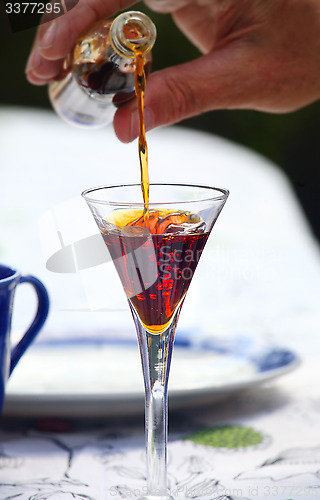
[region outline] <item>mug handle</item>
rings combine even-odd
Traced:
[[[47,291],[43,283],[32,275],[22,275],[19,279],[18,285],[24,283],[28,283],[32,285],[36,292],[38,301],[38,308],[34,319],[29,327],[19,342],[12,350],[11,354],[10,375],[20,359],[43,325],[48,315],[49,309],[49,299]]]

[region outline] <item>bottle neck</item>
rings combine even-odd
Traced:
[[[130,11],[119,15],[114,20],[110,29],[110,37],[111,43],[114,49],[120,56],[132,59],[136,58],[137,54],[145,55],[150,52],[155,42],[156,36],[156,30],[155,26],[148,16],[141,12],[134,11]]]

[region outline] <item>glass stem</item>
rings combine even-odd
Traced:
[[[146,444],[147,468],[147,490],[150,497],[160,498],[166,500],[172,498],[168,495],[167,474],[167,390],[169,373],[176,327],[180,309],[180,307],[177,309],[175,315],[168,328],[160,334],[154,334],[147,331],[140,322],[136,315],[135,311],[131,305],[136,326],[141,357],[145,387],[145,422]]]

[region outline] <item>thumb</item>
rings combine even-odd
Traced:
[[[251,107],[253,96],[252,89],[257,88],[257,68],[254,64],[254,72],[250,71],[248,61],[245,65],[244,54],[222,50],[218,53],[208,54],[188,63],[163,70],[150,75],[147,82],[145,100],[145,120],[146,130],[165,125],[176,123],[184,119],[212,110],[221,109]],[[138,127],[139,121],[137,107],[135,100],[117,110],[114,120],[115,133],[122,142],[130,142],[138,136]]]

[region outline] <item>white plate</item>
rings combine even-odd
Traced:
[[[77,340],[53,340],[34,344],[20,361],[8,382],[5,402],[3,410],[3,415],[85,417],[115,416],[137,414],[144,410],[144,392],[141,366],[137,343],[126,340],[84,339]],[[250,338],[237,337],[225,340],[211,339],[194,346],[189,339],[177,341],[174,350],[169,385],[170,410],[212,402],[284,374],[296,367],[299,361],[296,355],[286,349],[263,345]]]

